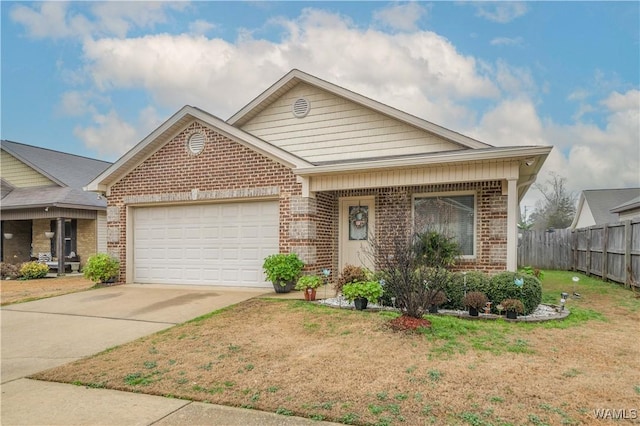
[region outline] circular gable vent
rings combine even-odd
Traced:
[[[202,133],[196,132],[191,135],[188,140],[188,146],[189,150],[192,154],[197,155],[203,151],[205,142],[205,138]]]
[[[310,108],[310,104],[308,100],[304,98],[299,98],[294,101],[292,109],[295,117],[300,118],[305,117],[309,112]]]

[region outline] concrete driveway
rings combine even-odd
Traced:
[[[218,309],[264,294],[275,295],[268,289],[215,288],[155,285],[123,285],[71,294],[22,304],[11,305],[0,308],[1,346],[1,387],[0,424],[5,425],[165,425],[180,426],[205,425],[246,426],[303,426],[336,425],[332,423],[271,413],[148,395],[103,389],[92,389],[68,384],[44,382],[25,378],[30,374],[70,362],[186,321]]]
[[[251,289],[219,287],[148,285],[122,285],[93,290],[25,303],[6,306],[0,309],[1,333],[1,384],[6,382],[73,361],[189,320],[212,311],[267,293],[268,289]]]

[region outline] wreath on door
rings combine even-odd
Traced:
[[[362,228],[366,226],[368,221],[368,214],[367,209],[360,206],[356,208],[352,209],[350,213],[349,218],[350,223],[352,223],[354,227],[358,228]]]

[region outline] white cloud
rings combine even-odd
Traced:
[[[196,21],[189,23],[189,32],[194,35],[204,35],[217,28],[217,25],[212,23],[205,20],[196,20]]]
[[[123,120],[116,111],[112,110],[105,114],[93,114],[94,125],[85,127],[77,126],[74,129],[74,135],[83,141],[86,146],[100,154],[103,157],[111,157],[114,155],[120,155],[132,147],[137,141],[138,134],[134,126]]]
[[[202,36],[160,34],[128,39],[108,38],[86,41],[84,47],[85,71],[90,74],[97,89],[104,91],[143,87],[160,105],[177,108],[185,104],[197,105],[222,118],[229,116],[292,68],[299,68],[380,101],[444,125],[468,121],[473,112],[454,100],[473,98],[498,98],[500,91],[473,57],[461,55],[448,40],[432,32],[390,35],[374,29],[359,29],[350,20],[331,13],[308,9],[297,19],[276,21],[287,32],[280,42],[274,42],[255,38],[246,33],[234,43]]]
[[[490,41],[491,46],[492,45],[501,46],[520,46],[524,43],[522,37],[508,38],[510,37],[496,37]]]
[[[156,24],[166,22],[166,9],[181,10],[188,6],[186,2],[156,2],[152,1],[114,2],[100,2],[74,3],[75,9],[82,8],[84,13],[69,10],[69,2],[46,1],[37,3],[32,7],[19,4],[12,8],[10,15],[13,20],[23,25],[30,37],[60,39],[66,38],[83,39],[90,37],[108,36],[125,37],[133,28],[151,28]]]
[[[405,4],[396,4],[386,8],[375,11],[373,15],[374,21],[380,23],[382,26],[401,31],[415,31],[417,28],[417,23],[427,11],[425,7],[417,3],[407,3]]]
[[[515,19],[524,15],[528,12],[528,7],[526,3],[520,2],[513,2],[501,1],[499,2],[473,2],[477,10],[477,16],[482,17],[494,22],[501,23],[507,23]]]

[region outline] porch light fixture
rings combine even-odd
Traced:
[[[45,236],[49,239],[52,239],[54,237],[55,233],[51,231],[46,231],[44,232]]]
[[[4,238],[8,240],[12,239],[13,238],[13,234],[11,233],[4,233]]]

